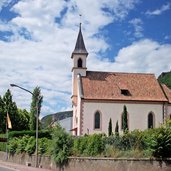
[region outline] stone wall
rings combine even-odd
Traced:
[[[62,168],[63,171],[171,171],[171,159],[165,160],[145,159],[136,159],[134,158],[130,159],[126,159],[106,158],[101,158],[81,157],[70,157],[68,165]],[[26,165],[26,163],[31,163],[32,166],[35,166],[35,156],[30,156],[23,154],[21,155],[9,156],[9,157],[8,161],[20,164]],[[51,161],[50,157],[46,156],[42,156],[44,157],[39,157],[39,162],[41,167],[51,169],[55,171],[59,171],[60,169],[52,162]],[[4,152],[0,152],[0,160],[4,160],[6,159],[6,155]]]

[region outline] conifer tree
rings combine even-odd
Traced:
[[[2,102],[4,107],[3,108],[4,118],[3,118],[5,122],[6,125],[6,121],[7,111],[8,113],[8,114],[10,118],[12,125],[12,130],[20,130],[22,129],[19,124],[20,117],[19,116],[16,103],[15,102],[14,103],[12,99],[11,90],[10,92],[9,88],[3,97]]]
[[[115,131],[115,135],[118,136],[119,136],[119,128],[118,121],[116,122]]]
[[[36,87],[33,91],[32,101],[30,111],[30,120],[29,122],[30,130],[35,130],[36,128],[36,123],[37,111],[37,107],[38,109],[38,117],[39,117],[41,109],[41,105],[43,100],[43,96],[41,96],[41,92],[40,87]]]
[[[124,134],[127,130],[128,132],[128,114],[126,106],[124,105],[123,113],[122,118],[122,123],[123,125],[122,126]]]
[[[4,105],[2,97],[0,95],[0,133],[4,133],[6,129],[6,117],[4,109]]]
[[[111,117],[109,121],[108,132],[108,136],[111,136],[112,134],[112,122]]]

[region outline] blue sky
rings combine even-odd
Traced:
[[[78,32],[80,19],[79,14],[81,14],[82,30],[86,47],[89,53],[87,60],[87,66],[88,70],[108,71],[119,72],[137,72],[154,73],[157,77],[161,72],[171,70],[171,0],[165,0],[92,0],[50,0],[1,0],[0,3],[0,64],[0,95],[3,95],[8,88],[12,90],[13,97],[19,107],[29,109],[31,100],[31,95],[19,89],[10,87],[9,84],[14,83],[26,88],[32,91],[34,87],[40,86],[44,100],[41,115],[42,116],[55,112],[71,109],[71,75],[72,61],[70,57],[75,45]]]

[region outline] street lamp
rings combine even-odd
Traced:
[[[38,167],[38,125],[39,111],[38,107],[39,101],[40,101],[42,97],[40,96],[39,95],[36,105],[36,165],[34,166]],[[33,95],[34,94],[30,91],[22,87],[15,84],[10,84],[11,87],[17,87]]]

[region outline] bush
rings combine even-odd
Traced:
[[[17,149],[18,145],[18,140],[19,139],[15,138],[11,140],[10,140],[8,144],[8,150],[11,155],[14,155]]]
[[[105,141],[104,141],[106,136],[105,136],[102,134],[95,134],[91,135],[77,138],[74,139],[74,143],[72,151],[73,155],[80,156],[94,156],[101,155],[103,153],[105,146]]]
[[[0,142],[0,151],[4,151],[5,153],[6,149],[6,143],[4,142]]]
[[[25,151],[30,155],[34,154],[36,147],[36,142],[34,137],[29,137],[26,147],[25,146]]]
[[[35,130],[33,131],[27,130],[29,131],[10,131],[9,134],[9,138],[17,137],[21,137],[26,136],[26,135],[32,137],[30,136],[34,136],[35,138],[36,134],[36,131]],[[46,130],[40,131],[39,129],[39,138],[46,138],[51,139],[52,138],[51,135],[51,130]]]
[[[162,127],[160,128],[158,128],[158,130],[154,136],[152,136],[152,138],[151,142],[150,147],[152,151],[153,156],[159,158],[167,158],[171,157],[171,128],[167,127],[166,128]]]
[[[101,155],[101,154],[104,150],[105,146],[104,141],[104,136],[101,134],[94,134],[90,136],[88,140],[87,148],[87,152],[88,156],[94,156]]]
[[[39,143],[38,148],[38,152],[40,155],[44,155],[42,154],[47,153],[50,147],[50,142],[52,141],[46,138],[41,138],[40,140],[39,138],[38,145]]]
[[[76,137],[74,140],[72,152],[74,156],[83,156],[81,155],[86,156],[87,152],[86,150],[88,141],[88,136],[83,136],[85,137]]]
[[[69,134],[65,132],[65,130],[58,125],[53,129],[52,136],[52,145],[51,154],[54,161],[60,166],[61,166],[67,163],[69,155],[71,154],[72,140],[72,138]]]
[[[21,153],[26,152],[26,149],[25,149],[27,145],[29,140],[29,136],[23,136],[20,140],[19,138],[17,139],[18,147],[17,145],[16,153],[19,153],[17,154]]]

